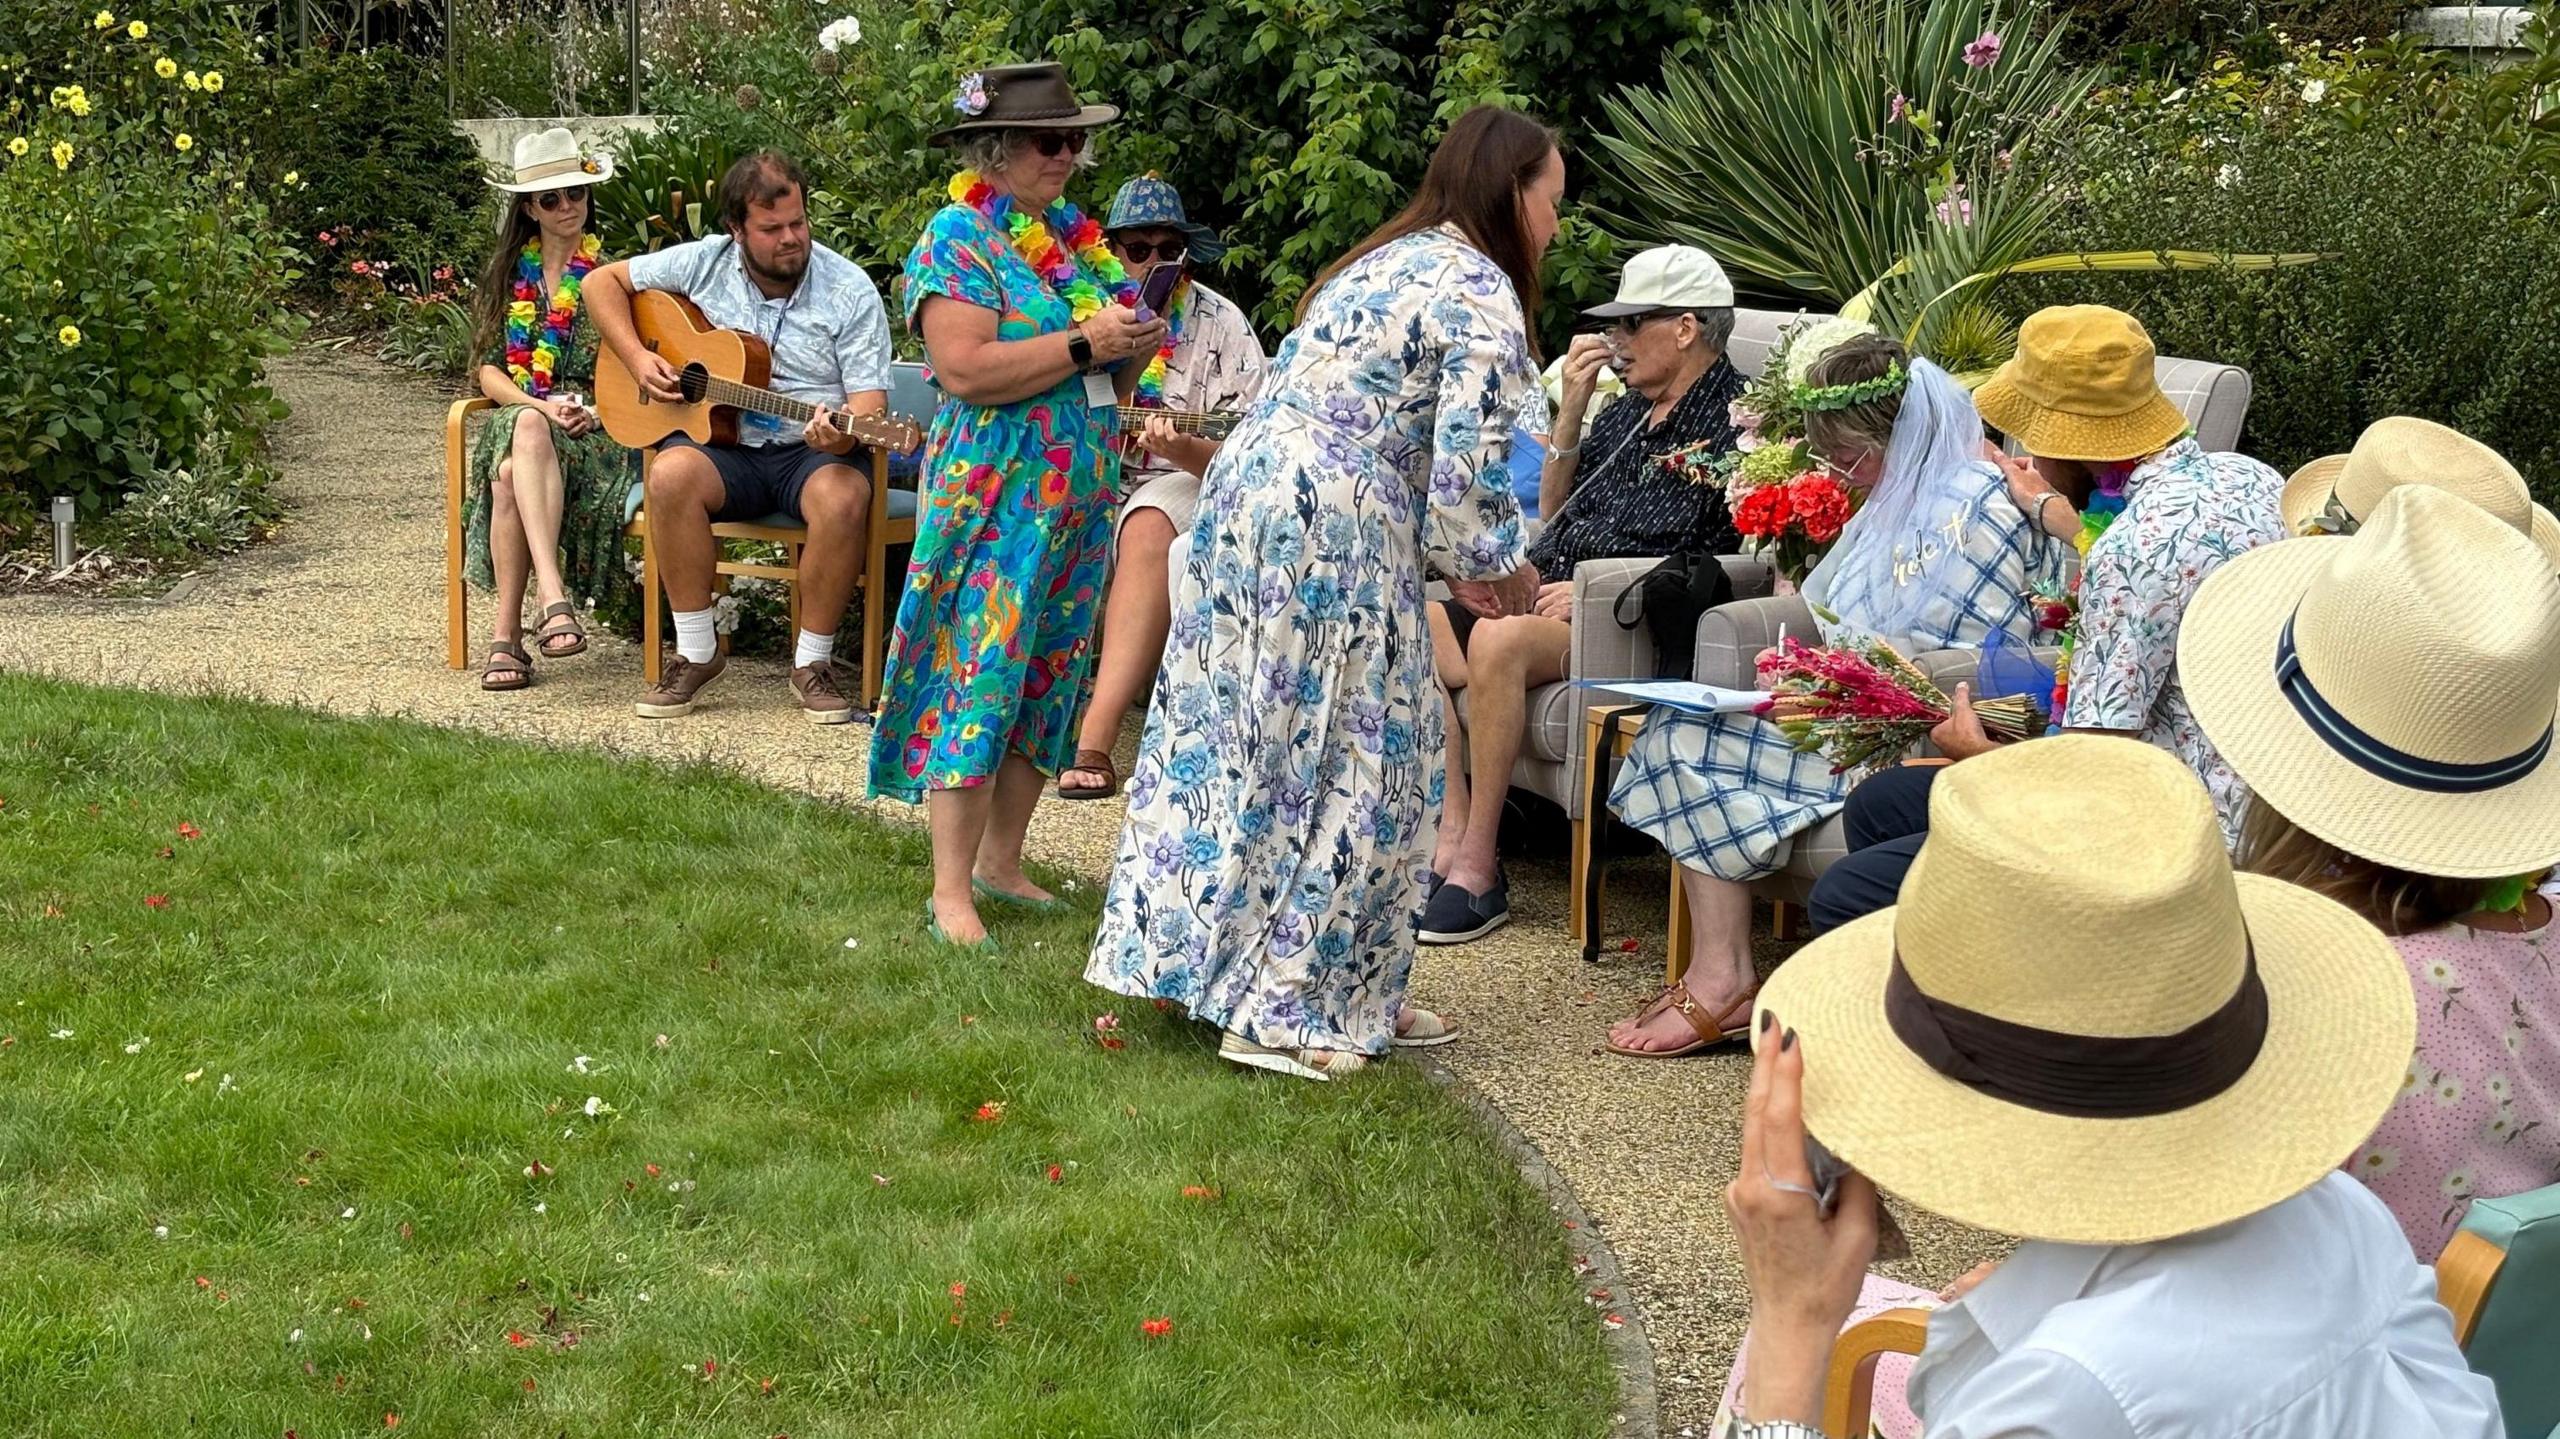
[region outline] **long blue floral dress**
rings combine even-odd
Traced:
[[[1088,406],[1082,376],[1072,374],[1045,392],[1007,405],[979,406],[951,397],[940,405],[927,438],[917,537],[899,606],[869,766],[871,793],[916,802],[930,789],[963,788],[991,781],[1008,752],[1020,752],[1044,773],[1055,774],[1072,755],[1077,721],[1090,687],[1094,631],[1120,484],[1117,408]],[[954,203],[935,214],[905,263],[907,324],[915,329],[924,300],[939,295],[998,313],[1000,341],[1022,340],[1071,328],[1070,306],[975,209]]]
[[[1211,464],[1174,603],[1170,640],[1129,787],[1129,814],[1086,978],[1118,994],[1176,1000],[1201,1018],[1263,1046],[1377,1054],[1387,1050],[1413,956],[1412,926],[1441,800],[1443,725],[1424,607],[1425,565],[1449,578],[1496,579],[1524,563],[1523,528],[1504,459],[1523,406],[1542,408],[1517,297],[1502,270],[1450,230],[1432,230],[1383,245],[1329,282],[1283,345],[1263,394]]]

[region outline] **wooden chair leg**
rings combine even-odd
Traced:
[[[446,581],[448,616],[448,669],[461,670],[469,666],[469,607],[467,585],[464,576],[464,472],[467,460],[464,430],[464,415],[459,406],[448,422],[447,445],[446,526]]]
[[[1773,937],[1781,941],[1797,941],[1809,937],[1808,915],[1802,907],[1787,901],[1773,901],[1772,924]]]
[[[796,646],[798,632],[807,627],[803,610],[803,591],[798,579],[804,546],[786,543],[784,547],[783,566],[792,572],[784,581],[789,622],[793,631],[792,640]]]
[[[1691,949],[1693,922],[1681,864],[1674,858],[1671,867],[1668,931],[1666,941],[1665,970],[1666,985],[1679,982],[1688,964]]]
[[[1584,747],[1578,792],[1587,800],[1582,813],[1573,821],[1569,881],[1569,934],[1586,960],[1596,960],[1599,935],[1592,932],[1591,916],[1594,895],[1605,905],[1605,877],[1595,859],[1595,823],[1605,823],[1605,815],[1596,815],[1587,801],[1597,785],[1597,771],[1608,763],[1607,721],[1596,710],[1586,713]]]
[[[662,677],[663,620],[664,600],[661,575],[653,538],[644,524],[639,528],[642,547],[643,665],[645,682],[653,687]]]

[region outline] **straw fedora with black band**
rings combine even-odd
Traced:
[[[2420,485],[2456,494],[2530,535],[2560,567],[2560,520],[2534,501],[2521,474],[2490,446],[2443,425],[2411,416],[2389,416],[2370,423],[2348,453],[2317,458],[2294,472],[2284,488],[2281,503],[2285,525],[2296,535],[2351,532],[2386,494],[2401,485]]]
[[[2388,492],[2352,537],[2268,545],[2226,563],[2199,587],[2180,626],[2178,672],[2197,723],[2253,795],[2309,833],[2369,860],[2433,877],[2494,879],[2560,864],[2560,763],[2552,756],[2555,713],[2560,711],[2560,580],[2545,553],[2505,521],[2445,491],[2410,484]]]
[[[487,183],[502,191],[521,194],[597,185],[610,179],[614,172],[612,156],[608,152],[585,153],[571,131],[564,127],[555,127],[521,136],[514,142],[511,167],[505,179],[491,177]]]
[[[2158,453],[2188,431],[2190,421],[2157,387],[2154,343],[2136,318],[2103,305],[2053,306],[2031,315],[2020,327],[2016,352],[1974,395],[1980,414],[2034,456],[2076,461],[2120,461]]]
[[[1933,1214],[2020,1238],[2099,1245],[2144,1243],[2202,1231],[2263,1210],[2307,1189],[2346,1160],[2395,1101],[2416,1035],[2406,971],[2386,938],[2343,905],[2276,880],[2232,872],[2209,796],[2184,763],[2154,746],[2118,737],[2067,735],[2002,748],[1950,768],[1931,790],[1929,835],[1901,889],[1900,903],[1817,938],[1775,971],[1758,1000],[1804,1047],[1803,1117],[1810,1134],[1885,1190]]]
[[[961,93],[953,107],[966,118],[928,137],[931,145],[947,145],[972,132],[1012,129],[1091,129],[1114,122],[1122,115],[1116,106],[1083,104],[1075,93],[1062,66],[1054,62],[993,66],[963,79]],[[973,97],[983,101],[981,109],[969,110]]]

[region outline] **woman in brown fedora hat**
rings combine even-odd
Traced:
[[[2417,1001],[2418,1045],[2393,1108],[2348,1166],[2390,1205],[2421,1259],[2441,1252],[2474,1197],[2506,1197],[2560,1181],[2560,999],[2552,988],[2552,901],[2534,887],[2560,859],[2560,762],[2551,743],[2560,687],[2560,590],[2549,581],[2550,557],[2518,524],[2429,485],[2394,487],[2365,509],[2352,537],[2280,545],[2233,560],[2196,595],[2177,655],[2199,718],[2251,790],[2242,828],[2240,864],[2340,900],[2392,936]]]
[[[1739,1170],[1725,1196],[1751,1294],[1752,1324],[1737,1439],[1816,1437],[1830,1352],[1874,1251],[1880,1190],[1910,1207],[2025,1241],[1997,1269],[1932,1314],[1907,1394],[1931,1439],[2154,1439],[2210,1433],[2273,1439],[2494,1439],[2504,1432],[2493,1385],[2467,1368],[2433,1286],[2381,1203],[2336,1168],[2389,1106],[2414,1035],[2406,985],[2387,940],[2341,904],[2276,880],[2232,871],[2207,795],[2187,768],[2161,749],[2119,738],[2068,735],[2000,750],[1949,769],[1932,793],[1932,832],[1895,907],[1860,919],[1800,950],[1763,990]]]
[[[1045,780],[1069,764],[1091,675],[1092,645],[1119,482],[1119,414],[1167,327],[1135,308],[1137,293],[1095,221],[1063,198],[1099,127],[1118,117],[1114,107],[1082,104],[1055,63],[997,67],[966,78],[953,106],[960,119],[933,139],[962,147],[964,166],[906,262],[906,309],[946,397],[927,437],[918,529],[870,755],[871,792],[930,805],[935,874],[927,922],[936,938],[967,947],[988,942],[977,899],[1047,910],[1061,903],[1023,874],[1021,846]]]

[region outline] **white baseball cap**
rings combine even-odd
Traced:
[[[1583,313],[1593,319],[1614,319],[1662,310],[1693,310],[1731,307],[1736,295],[1724,270],[1712,256],[1700,249],[1683,244],[1652,247],[1633,256],[1623,268],[1620,288],[1615,301],[1586,309]]]

